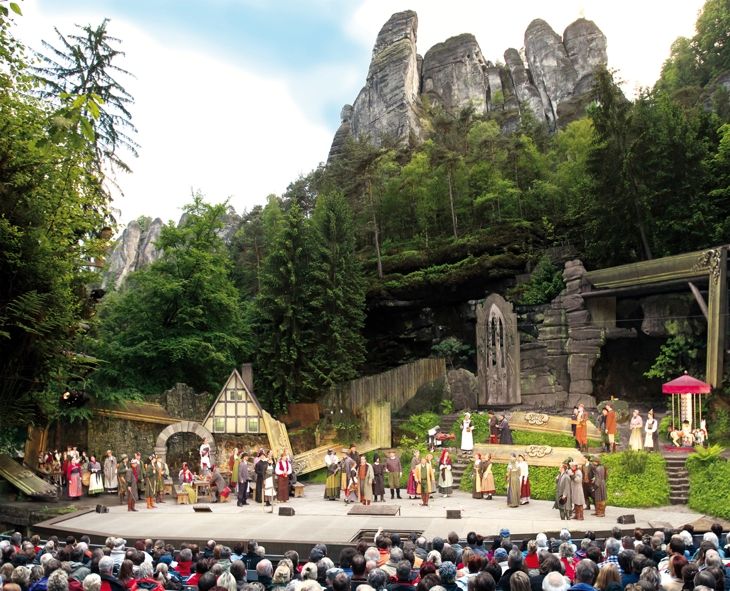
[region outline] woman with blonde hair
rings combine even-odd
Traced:
[[[523,571],[515,571],[511,576],[509,580],[510,587],[510,591],[531,591],[531,587],[530,580],[527,574]]]
[[[617,567],[613,564],[605,564],[600,568],[594,587],[600,591],[607,591],[609,586],[614,583],[621,585],[621,578]]]

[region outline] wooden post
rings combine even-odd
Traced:
[[[725,333],[727,306],[727,247],[717,248],[717,258],[709,268],[709,278],[707,342],[706,377],[706,381],[715,388],[722,386],[725,340]]]

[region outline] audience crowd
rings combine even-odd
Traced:
[[[205,545],[181,544],[178,549],[160,540],[139,540],[130,545],[122,538],[108,538],[103,547],[91,547],[89,537],[41,540],[37,535],[27,539],[17,533],[0,542],[0,580],[4,591],[480,591],[730,591],[730,572],[726,565],[730,556],[730,541],[717,523],[700,539],[691,527],[647,533],[637,528],[632,535],[623,535],[618,527],[601,543],[591,531],[576,539],[564,528],[557,539],[541,533],[516,545],[505,528],[491,540],[470,531],[463,541],[454,531],[446,537],[401,539],[397,533],[378,531],[373,544],[364,541],[341,550],[338,557],[330,556],[325,544],[316,544],[305,558],[292,550],[272,561],[264,548],[253,541],[228,547],[211,540]]]

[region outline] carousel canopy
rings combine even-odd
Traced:
[[[685,373],[685,374],[662,385],[662,392],[665,394],[705,394],[710,393],[711,389],[710,385]]]

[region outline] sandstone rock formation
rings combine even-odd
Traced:
[[[462,34],[433,46],[424,56],[422,71],[422,96],[428,96],[432,102],[441,104],[444,108],[453,112],[472,105],[476,113],[485,113],[487,109],[487,64],[473,34]],[[498,75],[489,80],[498,81]],[[501,92],[501,82],[498,90]]]
[[[405,11],[392,15],[378,34],[365,84],[352,106],[346,105],[342,112],[340,125],[333,140],[329,158],[336,157],[342,150],[348,137],[367,138],[376,146],[388,138],[402,144],[421,141],[424,137],[422,120],[424,97],[454,111],[473,104],[477,113],[500,111],[499,120],[505,133],[517,128],[522,113],[529,112],[554,130],[583,114],[590,97],[594,72],[607,64],[605,36],[593,22],[582,18],[569,25],[561,38],[544,20],[536,19],[528,26],[524,40],[527,66],[517,50],[511,47],[504,54],[505,66],[485,60],[475,36],[465,33],[433,46],[422,59],[417,52],[416,43],[418,19],[414,11]]]
[[[107,267],[102,280],[102,289],[119,288],[130,273],[149,264],[158,258],[159,252],[154,244],[159,237],[163,223],[160,218],[156,218],[144,231],[137,220],[133,220],[127,225],[109,258]]]
[[[368,136],[375,145],[379,145],[384,139],[391,137],[397,140],[406,140],[412,136],[420,139],[421,129],[418,112],[420,108],[419,92],[420,86],[420,74],[416,49],[417,15],[412,11],[404,11],[393,15],[385,24],[378,35],[374,49],[365,85],[353,104],[351,124],[352,133],[357,137]]]

